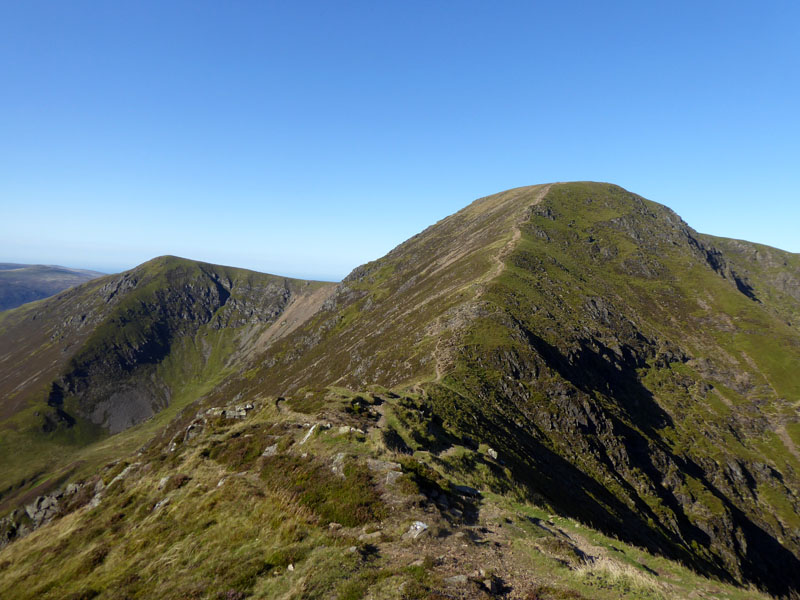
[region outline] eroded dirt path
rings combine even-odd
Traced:
[[[501,249],[493,258],[492,268],[483,275],[478,281],[477,293],[471,302],[475,303],[485,293],[488,283],[500,276],[506,267],[506,259],[511,254],[521,238],[522,233],[520,228],[521,222],[513,223],[513,232],[511,237]],[[452,364],[452,350],[454,342],[453,338],[443,344],[442,332],[441,331],[433,353],[435,366],[435,380],[440,381],[445,373]],[[546,184],[540,189],[527,206],[531,207],[540,204],[554,184]],[[510,200],[511,202],[517,201],[515,197]]]
[[[514,249],[521,238],[521,231],[519,227],[520,223],[515,223],[513,227],[513,233],[512,237],[501,250],[495,258],[495,264],[492,270],[482,279],[482,283],[490,281],[496,278],[502,273],[505,268],[505,261],[508,256]],[[529,206],[534,206],[540,204],[550,190],[553,184],[548,184],[543,186],[531,202]]]
[[[787,432],[785,423],[782,423],[775,428],[775,432],[781,440],[788,451],[800,462],[800,452],[796,445]]]

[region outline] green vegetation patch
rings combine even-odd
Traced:
[[[386,516],[386,507],[375,490],[368,469],[361,463],[351,461],[341,458],[341,475],[334,472],[331,463],[311,458],[304,458],[288,454],[282,454],[264,458],[261,470],[261,478],[273,489],[290,491],[302,505],[312,510],[324,523],[335,522],[347,526],[357,526],[380,520]]]

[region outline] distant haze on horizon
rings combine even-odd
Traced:
[[[796,3],[551,3],[353,3],[157,2],[120,3],[92,1],[4,3],[0,8],[0,51],[3,78],[0,111],[0,262],[45,263],[116,273],[164,253],[295,277],[336,280],[477,198],[514,187],[555,181],[604,180],[671,207],[700,232],[758,242],[800,253],[800,119],[798,115],[800,44],[796,31],[800,8]]]

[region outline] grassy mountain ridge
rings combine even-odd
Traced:
[[[530,478],[532,491],[582,519],[606,530],[625,531],[630,539],[686,561],[706,573],[757,582],[783,592],[798,585],[792,580],[797,564],[798,457],[793,438],[775,433],[796,423],[798,344],[797,329],[789,326],[754,294],[751,284],[669,210],[610,186],[572,184],[555,187],[535,210],[504,270],[487,296],[499,310],[465,330],[457,367],[431,395],[441,397],[443,419],[459,419],[462,428],[513,456],[518,479]]]
[[[410,239],[381,259],[355,269],[339,286],[324,289],[302,307],[273,294],[273,304],[253,304],[252,320],[272,315],[230,344],[214,337],[218,358],[209,363],[181,358],[202,355],[200,334],[180,330],[187,323],[201,323],[203,335],[231,334],[225,301],[220,305],[225,275],[185,266],[153,285],[156,301],[128,303],[98,336],[102,344],[85,343],[59,381],[68,408],[71,395],[83,394],[85,415],[94,414],[103,373],[122,372],[129,363],[177,389],[193,377],[201,383],[146,433],[152,440],[124,462],[142,483],[121,478],[125,493],[45,527],[87,529],[91,520],[115,518],[142,531],[138,545],[103,535],[104,558],[91,568],[76,564],[72,577],[57,570],[73,561],[67,546],[54,552],[53,593],[93,588],[103,597],[113,597],[112,587],[137,598],[148,588],[124,578],[159,558],[142,553],[140,568],[131,562],[156,524],[183,567],[148,575],[150,583],[175,574],[205,573],[199,588],[170,587],[165,597],[363,597],[454,597],[449,576],[495,561],[482,544],[497,543],[511,557],[499,575],[465,576],[462,597],[689,597],[690,593],[736,597],[736,586],[755,585],[775,595],[797,597],[800,554],[800,422],[798,418],[800,347],[800,262],[797,255],[754,244],[698,234],[669,209],[610,184],[581,182],[520,188],[483,198]],[[591,570],[611,555],[575,542],[580,532],[538,541],[538,528],[519,534],[514,510],[591,527],[594,535],[638,546],[645,563],[669,558],[726,584],[686,583],[686,589],[663,583],[668,575],[689,583],[687,572],[647,566],[611,582],[609,571]],[[221,558],[210,571],[191,560],[192,538],[205,539],[200,522],[170,530],[153,507],[169,499],[168,515],[190,514],[201,497],[212,521],[238,523],[244,537],[253,535],[296,553],[279,561],[250,544],[247,559]],[[54,551],[44,538],[29,538],[4,549],[15,583],[30,577],[37,558]],[[235,505],[250,494],[264,511],[281,510],[298,533],[285,537],[280,526],[263,530],[236,517]],[[220,467],[237,474],[248,491],[214,518]],[[191,345],[153,366],[160,350],[145,341],[169,339],[155,313],[176,321],[174,343]],[[219,411],[233,402],[255,405],[256,419],[232,425]],[[197,483],[174,495],[157,493],[156,479],[180,474]],[[421,546],[404,534],[415,517],[441,529]],[[459,558],[436,559],[463,535],[480,540]],[[348,566],[338,580],[311,566],[344,558]],[[397,462],[397,476],[374,471],[369,460]],[[518,550],[532,545],[555,562],[543,564]],[[206,282],[184,295],[187,269]],[[350,528],[342,540],[324,527],[330,520]],[[410,557],[423,547],[434,559],[414,566]],[[111,465],[101,478],[107,486],[124,468]],[[330,473],[349,481],[351,496]],[[11,329],[0,316],[0,337]],[[344,546],[358,541],[354,556]]]
[[[219,388],[219,395],[307,395],[312,403],[328,385],[422,385],[440,419],[464,434],[502,448],[526,494],[607,531],[624,531],[630,540],[693,565],[702,572],[736,581],[754,581],[786,592],[797,566],[798,464],[796,399],[800,397],[798,329],[787,321],[799,305],[791,295],[793,274],[767,277],[712,238],[698,234],[670,210],[609,184],[553,184],[542,197],[534,188],[515,190],[472,206],[416,236],[390,254],[351,273],[317,317],[265,353],[262,373],[245,381],[235,378]],[[496,223],[498,232],[481,238],[481,250],[458,252],[459,241],[474,239],[471,228]]]
[[[270,347],[262,359],[264,374],[257,381],[272,393],[292,392],[305,385],[340,384],[358,389],[372,383],[390,386],[431,379],[442,366],[437,364],[440,350],[447,345],[451,328],[447,320],[462,322],[481,309],[481,297],[487,284],[503,267],[500,257],[515,240],[516,224],[524,218],[529,206],[539,202],[550,187],[545,185],[519,188],[477,200],[469,206],[411,238],[382,258],[357,268],[344,279],[314,318],[280,342]]]
[[[32,456],[18,455],[18,460],[5,461],[1,480],[16,486],[16,481],[27,481],[22,490],[38,478],[33,476],[56,456],[70,456],[74,451],[146,420],[173,404],[173,411],[206,390],[236,368],[241,346],[275,321],[289,304],[329,285],[302,281],[172,257],[160,257],[122,274],[104,277],[63,292],[55,297],[8,311],[0,318],[2,419],[0,445],[13,457],[13,448],[33,443]]]

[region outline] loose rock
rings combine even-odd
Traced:
[[[392,485],[396,483],[398,479],[402,476],[402,472],[398,471],[391,471],[386,474],[386,478],[385,483],[388,485]]]
[[[463,496],[480,497],[482,493],[476,489],[469,486],[461,485],[454,485],[453,490],[458,494]]]
[[[334,474],[339,476],[345,479],[344,466],[345,453],[338,453],[334,458],[331,465],[331,470]]]
[[[311,426],[309,430],[304,437],[299,443],[299,445],[301,445],[305,444],[308,439],[312,436],[317,427],[317,425],[315,424]]]
[[[417,539],[428,531],[429,528],[427,524],[421,521],[415,521],[410,527],[408,531],[403,535],[403,539]]]
[[[262,454],[262,456],[267,457],[275,455],[277,453],[278,447],[277,443],[267,447]]]
[[[367,459],[367,465],[370,470],[374,472],[401,471],[401,464],[397,463],[372,459]]]

